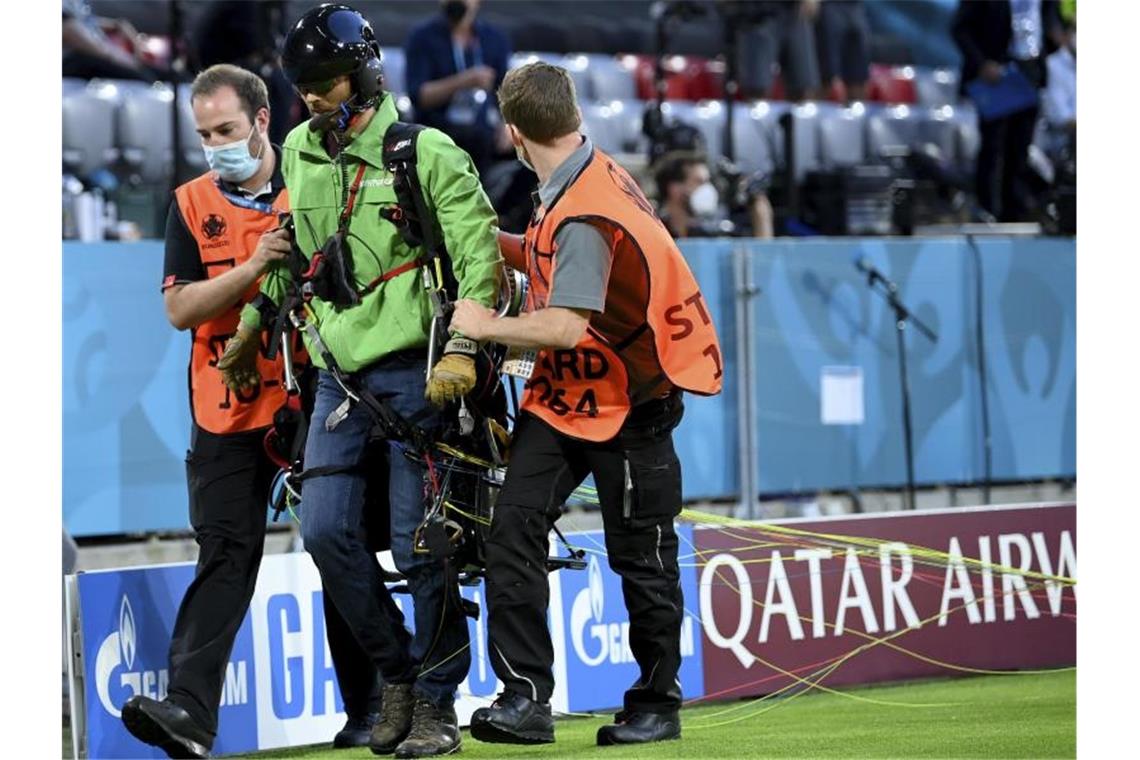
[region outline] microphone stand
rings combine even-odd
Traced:
[[[898,297],[898,285],[871,266],[866,270],[868,287],[883,297],[894,312],[900,372],[900,379],[903,413],[905,454],[907,474],[907,501],[906,508],[912,510],[916,509],[910,399],[904,332],[908,321],[913,323],[916,329],[932,342],[937,342],[937,334],[917,317]]]

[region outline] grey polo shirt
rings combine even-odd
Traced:
[[[611,264],[611,253],[606,240],[596,228],[586,222],[567,222],[554,237],[557,248],[552,291],[549,296],[548,306],[583,309],[601,313],[604,309]],[[538,195],[544,207],[549,208],[563,192],[570,181],[578,175],[593,153],[593,146],[588,137],[584,137],[582,145],[554,170],[547,182],[539,188]]]

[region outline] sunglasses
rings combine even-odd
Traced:
[[[297,84],[296,89],[303,95],[311,93],[319,96],[323,96],[329,93],[339,82],[341,78],[340,76],[329,79],[318,81]]]

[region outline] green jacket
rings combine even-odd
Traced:
[[[458,295],[492,307],[498,291],[500,257],[497,241],[497,220],[469,156],[441,131],[428,128],[419,133],[417,144],[417,172],[428,203],[437,217],[458,284]],[[311,305],[319,332],[340,368],[351,373],[368,366],[388,353],[427,346],[432,309],[419,268],[382,283],[356,306],[336,312],[329,303],[313,297]],[[367,165],[350,219],[348,240],[353,259],[354,275],[360,289],[381,274],[410,261],[423,251],[413,251],[401,239],[395,226],[380,216],[380,209],[396,203],[392,174],[381,165],[383,134],[399,118],[390,94],[384,98],[366,129],[342,151],[350,185],[362,161]],[[337,229],[343,181],[340,167],[329,156],[319,136],[304,123],[289,132],[282,149],[282,169],[295,222],[296,242],[308,260]],[[281,263],[263,278],[261,289],[275,304],[281,304],[291,278],[288,268]],[[242,311],[242,322],[254,328],[262,327],[257,310],[249,305]],[[309,346],[312,361],[323,368],[322,358]]]

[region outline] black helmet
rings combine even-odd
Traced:
[[[367,102],[380,93],[382,84],[382,59],[380,47],[370,24],[358,11],[346,5],[324,4],[305,13],[288,34],[284,44],[281,63],[285,74],[294,85],[323,81],[345,74],[351,74],[354,93]]]

